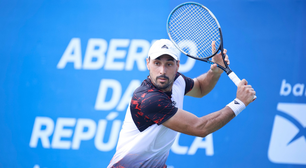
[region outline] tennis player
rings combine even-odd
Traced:
[[[148,58],[146,59],[149,75],[134,92],[129,106],[127,110],[122,129],[120,133],[115,155],[108,166],[108,168],[133,168],[148,167],[163,168],[167,167],[165,164],[171,147],[176,137],[178,132],[195,136],[204,137],[222,127],[241,112],[248,104],[252,102],[255,92],[245,79],[241,81],[238,87],[236,97],[233,101],[220,110],[201,117],[198,117],[191,113],[183,110],[183,100],[185,95],[196,97],[202,97],[210,92],[215,86],[223,71],[216,66],[216,64],[212,65],[209,71],[194,79],[189,78],[178,72],[180,62],[178,58],[179,51],[175,47],[171,41],[166,39],[162,39],[156,41],[151,47],[148,54]],[[214,62],[224,65],[221,54],[218,54],[212,58]],[[228,56],[226,54],[227,50],[223,50],[226,56],[225,61],[229,64]],[[213,43],[212,47],[215,47]]]

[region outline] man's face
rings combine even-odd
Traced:
[[[179,68],[179,61],[174,60],[174,58],[168,55],[163,55],[153,60],[149,60],[147,57],[147,68],[149,69],[150,73],[150,78],[153,84],[159,89],[165,92],[166,91],[171,91],[175,76]]]

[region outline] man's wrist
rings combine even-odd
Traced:
[[[210,75],[214,76],[212,77],[219,79],[217,78],[221,78],[220,77],[223,72],[224,71],[218,68],[219,69],[217,73],[215,70],[214,70],[211,69],[207,72],[210,73]]]
[[[231,102],[227,105],[227,106],[231,108],[235,114],[236,117],[241,111],[242,111],[246,108],[245,104],[240,100],[237,98],[236,98]]]

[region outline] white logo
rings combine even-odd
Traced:
[[[147,71],[146,62],[147,54],[152,43],[144,39],[111,39],[108,43],[105,39],[97,38],[90,38],[87,43],[87,46],[85,51],[85,55],[82,55],[81,46],[81,38],[72,38],[57,65],[57,69],[63,69],[67,67],[65,66],[70,64],[73,65],[74,69],[93,70],[98,70],[103,68],[107,71],[132,71],[136,66],[139,71]],[[196,60],[188,57],[186,62],[180,62],[179,72],[187,72],[191,70],[195,64]],[[196,47],[189,48],[192,52],[196,51]],[[168,46],[165,45],[161,47],[168,49]]]
[[[275,117],[269,148],[268,153],[269,160],[276,163],[297,164],[301,164],[306,165],[306,104],[296,103],[278,103],[277,110],[279,111]]]

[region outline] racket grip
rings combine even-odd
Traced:
[[[230,72],[232,73],[228,74],[228,77],[234,82],[237,87],[238,87],[238,86],[241,81],[241,80],[234,72]]]
[[[234,82],[237,87],[238,87],[238,86],[241,81],[241,80],[232,70],[232,72],[228,74],[228,77]],[[254,95],[253,100],[254,101],[257,97],[258,96]]]

